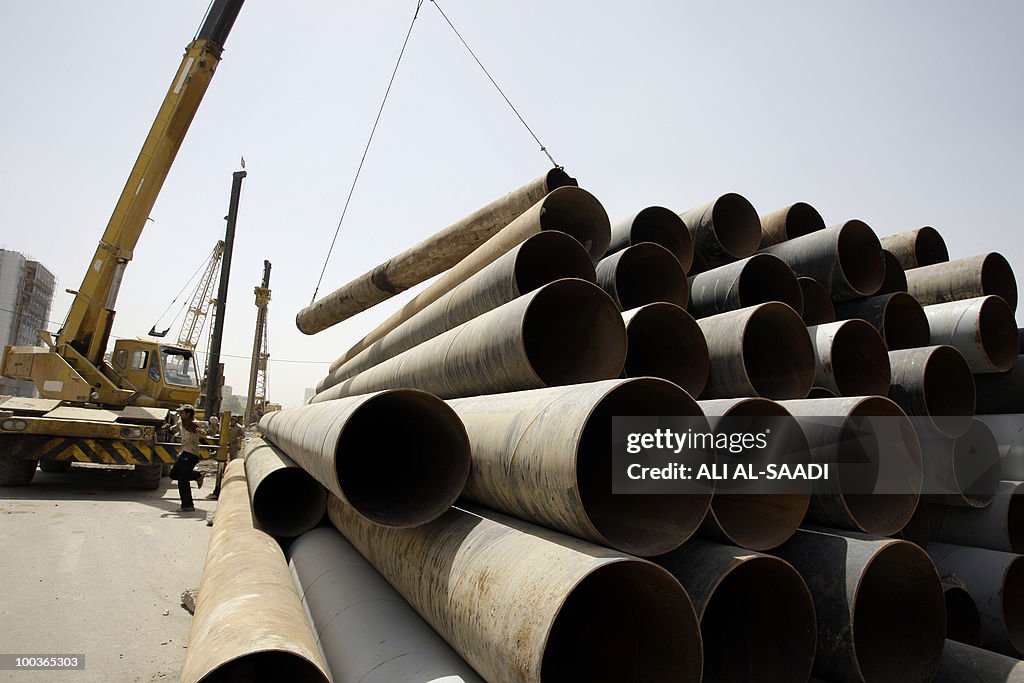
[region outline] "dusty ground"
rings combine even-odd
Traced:
[[[211,529],[205,517],[216,509],[216,501],[205,499],[215,485],[211,476],[195,494],[196,513],[175,513],[179,504],[176,486],[164,478],[158,491],[132,489],[123,471],[75,469],[66,475],[38,472],[30,487],[0,489],[0,653],[85,654],[85,671],[0,671],[0,681],[177,681],[185,653],[191,617],[179,604],[182,591],[198,586]],[[204,471],[216,465],[203,463]]]

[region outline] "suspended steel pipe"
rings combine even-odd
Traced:
[[[982,647],[982,633],[981,620],[978,608],[970,594],[960,583],[952,578],[948,578],[942,582],[943,591],[946,610],[946,635],[948,639],[973,646]]]
[[[890,364],[886,344],[873,326],[863,320],[845,320],[838,322],[809,327],[808,333],[816,357],[815,385],[826,388],[841,396],[856,396],[883,395],[888,392],[891,376]]]
[[[1017,481],[1001,481],[992,502],[989,506],[980,509],[959,507],[933,506],[929,507],[929,517],[932,521],[931,539],[944,543],[983,548],[1009,553],[1024,554],[1024,483]]]
[[[736,193],[727,193],[707,203],[679,214],[691,233],[695,253],[699,253],[707,267],[713,268],[752,255],[758,248],[761,238],[761,223],[756,211],[747,199]]]
[[[576,181],[559,168],[555,168],[432,235],[420,243],[393,257],[300,311],[296,318],[298,329],[306,334],[314,334],[373,306],[450,268],[557,188],[577,185]]]
[[[181,682],[252,680],[267,680],[328,683],[329,676],[289,573],[283,552],[272,537],[254,528],[247,489],[245,467],[240,459],[227,464],[199,589],[181,676]]]
[[[601,260],[596,267],[597,284],[607,293],[621,310],[628,310],[650,303],[665,301],[685,308],[688,302],[689,292],[685,271],[674,255],[662,246],[648,242],[630,246]]]
[[[801,318],[793,309],[782,303],[772,302],[697,320],[709,347],[710,372],[709,380],[701,397],[706,399],[757,396],[776,399],[805,397],[812,385],[814,376],[814,353]]]
[[[814,658],[816,638],[816,622],[813,602],[806,583],[792,566],[779,558],[729,546],[697,540],[655,560],[679,580],[693,601],[700,624],[704,653],[703,683],[761,683],[765,681],[805,682],[810,674]]]
[[[918,268],[907,272],[908,290],[923,306],[991,295],[1001,296],[1015,310],[1017,302],[1017,286],[1013,270],[1004,256],[994,252]]]
[[[915,423],[919,430],[951,438],[963,435],[970,427],[974,412],[975,399],[973,377],[963,356],[951,346],[930,346],[890,352],[891,382],[888,396],[908,414],[916,417]]]
[[[626,355],[626,332],[618,307],[599,287],[583,280],[563,279],[544,286],[467,322],[337,384],[314,396],[313,403],[397,387],[414,387],[446,398],[513,391],[592,381],[617,377],[623,369]]]
[[[532,236],[429,305],[345,363],[333,363],[329,376],[316,386],[318,392],[449,330],[553,281],[564,278],[575,278],[596,282],[594,267],[588,254],[576,240],[559,231],[545,231]]]
[[[790,484],[783,490],[774,482],[763,482],[756,486],[731,491],[724,489],[715,490],[711,502],[711,507],[700,528],[700,535],[722,542],[753,550],[767,551],[780,545],[790,538],[804,519],[810,500],[810,483],[805,481],[806,491],[796,492]],[[768,464],[793,466],[809,462],[809,448],[802,431],[790,414],[778,403],[763,398],[742,398],[698,402],[713,430],[720,432],[759,433],[770,429],[771,437],[754,465],[756,470]]]
[[[1018,342],[1017,329],[1013,311],[1000,296],[986,296],[977,298],[925,306],[924,310],[929,322],[932,344],[946,344],[954,347],[963,354],[973,372],[982,374],[1008,371],[1015,365],[1018,355]]]
[[[1024,481],[1024,418],[1019,414],[1007,415],[981,415],[976,418],[986,424],[992,432],[998,447],[1001,461],[1002,479],[1013,481]],[[977,377],[991,377],[994,375],[976,376]],[[1018,395],[1017,400],[1022,400]]]
[[[878,238],[867,224],[858,220],[851,220],[839,225],[766,248],[762,251],[777,256],[787,263],[798,276],[806,276],[815,279],[825,287],[834,301],[843,301],[873,295],[882,284],[884,277],[884,260]]]
[[[939,232],[930,226],[925,226],[920,228],[880,238],[880,245],[887,251],[893,254],[902,269],[907,270],[928,266],[949,261],[948,251],[945,243]]]
[[[303,534],[319,524],[326,512],[327,493],[325,488],[279,449],[264,439],[256,437],[247,442],[243,453],[253,518],[260,529],[274,536],[292,538]]]
[[[942,654],[945,628],[943,596],[939,578],[927,554],[912,543],[891,539],[881,539],[854,533],[836,534],[814,529],[799,530],[792,539],[772,553],[790,563],[802,576],[810,590],[817,616],[818,635],[814,671],[816,675],[837,683],[887,683],[893,681],[929,681],[936,671]]]
[[[689,308],[694,317],[701,318],[772,301],[785,303],[799,313],[803,310],[803,296],[801,288],[790,267],[776,257],[766,254],[757,254],[743,260],[706,271],[689,278],[690,301]]]
[[[472,468],[463,496],[486,507],[640,557],[658,555],[678,547],[695,532],[710,505],[711,493],[653,495],[612,493],[612,416],[703,416],[696,402],[673,383],[653,378],[635,378],[453,400],[448,402],[465,425],[472,445]]]
[[[807,518],[823,525],[885,536],[897,533],[909,522],[917,506],[922,482],[920,445],[913,427],[903,411],[893,402],[881,397],[867,397],[782,401],[781,405],[793,415],[805,434],[813,462],[835,464],[835,470],[828,479],[814,481]],[[885,495],[871,495],[879,481],[884,484]]]
[[[335,681],[359,681],[363,683],[395,683],[405,681],[443,681],[447,683],[483,683],[483,679],[432,629],[386,581],[334,528],[319,528],[302,535],[288,547],[289,568],[302,595],[302,601],[310,617],[318,642]]]
[[[633,682],[683,681],[697,683],[701,676],[701,640],[696,615],[684,590],[668,572],[654,564],[533,526],[519,520],[476,508],[454,508],[437,520],[413,529],[393,529],[369,523],[332,495],[327,508],[332,522],[425,620],[485,679],[492,683],[518,683],[542,680]]]
[[[836,310],[828,291],[818,281],[808,277],[798,277],[797,282],[801,289],[801,296],[803,304],[802,315],[805,324],[809,326],[834,322],[836,318]]]
[[[606,251],[610,237],[610,226],[607,214],[598,200],[591,194],[581,189],[570,187],[562,187],[556,189],[440,276],[395,313],[375,328],[335,362],[340,365],[468,278],[532,235],[542,231],[555,230],[568,234],[581,243],[595,262]]]
[[[627,352],[624,369],[624,377],[658,377],[676,383],[692,396],[699,396],[707,382],[709,371],[709,360],[708,347],[700,328],[691,316],[682,308],[671,303],[657,302],[627,311],[622,314],[627,336]]]
[[[972,420],[968,430],[961,436],[954,438],[928,435],[924,430],[919,430],[923,459],[924,472],[923,497],[927,502],[971,508],[984,508],[991,505],[1000,482],[1000,459],[997,445],[991,431],[980,421]]]
[[[937,543],[930,543],[928,550],[940,575],[955,577],[972,597],[981,614],[983,643],[985,648],[1013,657],[1019,657],[1024,650],[1024,556],[990,550]]]
[[[883,248],[882,253],[885,264],[885,271],[882,284],[875,294],[880,295],[897,292],[906,292],[908,287],[904,270],[896,257],[890,252]]]
[[[686,225],[676,213],[664,207],[658,206],[651,206],[643,209],[631,217],[613,224],[611,230],[611,241],[605,256],[618,252],[630,246],[644,242],[656,243],[672,252],[685,272],[689,270],[693,261],[693,242]]]
[[[835,307],[835,316],[841,320],[862,319],[874,326],[882,336],[890,351],[929,346],[930,330],[927,317],[922,306],[911,296],[904,292],[896,292],[842,303]]]
[[[761,240],[759,248],[763,248],[825,229],[825,222],[817,210],[808,204],[801,201],[791,205],[761,216]]]
[[[963,683],[967,681],[990,681],[996,683],[1024,683],[1024,661],[947,639],[944,650],[941,665],[933,683]]]
[[[269,440],[336,496],[342,497],[359,513],[376,524],[401,527],[418,525],[440,516],[459,496],[469,473],[470,449],[465,429],[455,413],[436,396],[413,389],[396,389],[361,396],[270,412],[261,419],[260,429]]]

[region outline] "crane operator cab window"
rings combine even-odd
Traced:
[[[175,386],[190,387],[195,387],[199,386],[193,355],[191,351],[162,347],[161,351],[164,371],[164,377],[166,384]]]

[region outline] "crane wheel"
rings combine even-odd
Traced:
[[[24,486],[29,484],[35,475],[38,461],[5,457],[0,457],[0,486]]]
[[[153,490],[159,488],[163,474],[163,464],[157,464],[155,465],[135,465],[134,472],[134,482],[139,488]]]
[[[65,473],[71,470],[72,460],[60,460],[44,459],[39,461],[39,467],[43,472],[52,473]]]

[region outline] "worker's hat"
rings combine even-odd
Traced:
[[[179,407],[178,412],[195,412],[195,407],[191,404],[184,404]]]

